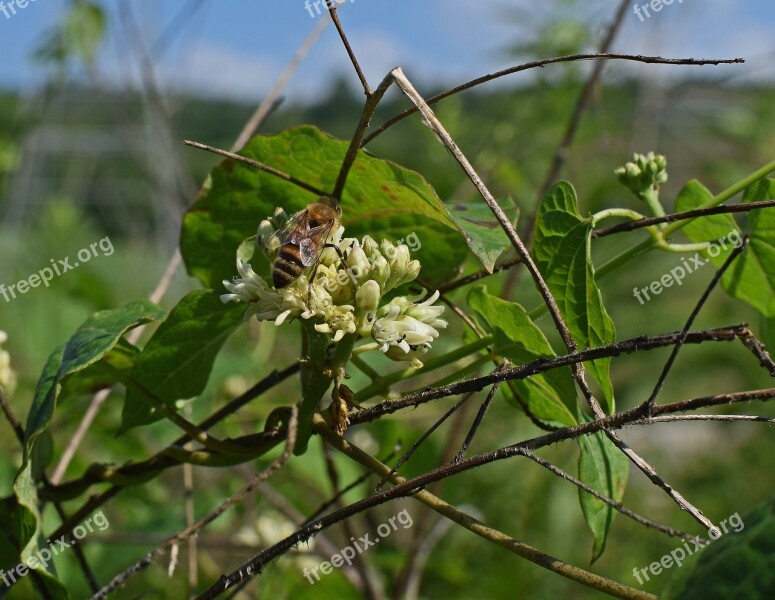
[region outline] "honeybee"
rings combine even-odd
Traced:
[[[280,247],[272,269],[272,279],[275,289],[281,289],[290,285],[300,277],[304,270],[314,265],[315,271],[330,233],[338,228],[341,215],[341,210],[335,198],[322,195],[317,201],[310,204],[304,209],[294,214],[284,226],[270,236],[268,246],[271,247],[271,240],[277,237]],[[341,252],[337,246],[336,249],[341,256]]]

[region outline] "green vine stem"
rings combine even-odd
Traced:
[[[377,378],[372,383],[355,394],[355,399],[358,403],[366,401],[376,395],[387,393],[391,385],[412,377],[420,375],[451,364],[485,348],[494,342],[494,336],[490,335],[474,341],[447,353],[429,360],[420,368],[409,368]]]
[[[302,365],[300,374],[303,394],[300,407],[297,437],[293,453],[298,456],[306,452],[309,439],[312,433],[312,420],[321,400],[331,386],[333,380],[337,385],[345,375],[345,368],[353,353],[353,347],[358,336],[354,334],[345,335],[339,342],[332,344],[328,335],[315,330],[312,321],[302,321]]]
[[[715,196],[710,200],[696,209],[703,209],[712,208],[721,204],[744,190],[751,185],[775,171],[775,159],[734,184]],[[607,261],[595,272],[598,278],[604,277],[631,260],[648,252],[657,247],[658,243],[652,237],[640,242]],[[665,240],[672,234],[680,230],[694,219],[674,222],[660,231]],[[547,310],[546,305],[540,305],[528,313],[533,320],[543,315]]]

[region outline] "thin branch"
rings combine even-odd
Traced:
[[[13,411],[6,397],[2,386],[0,386],[0,405],[19,442],[23,449],[25,446],[25,435],[23,427]]]
[[[771,424],[775,424],[775,418],[761,416],[747,415],[711,415],[694,414],[690,415],[672,415],[640,419],[627,424],[629,426],[637,426],[648,425],[656,423],[692,421],[713,421],[736,422],[744,421],[747,422],[762,422]]]
[[[558,476],[572,483],[578,487],[632,520],[649,528],[657,530],[671,537],[677,537],[687,540],[697,539],[696,537],[686,532],[668,527],[651,520],[638,514],[621,504],[602,494],[568,473],[536,455],[528,450],[524,450],[521,454]]]
[[[731,205],[724,205],[675,213],[659,217],[651,217],[639,219],[596,230],[592,233],[592,237],[602,237],[622,232],[626,232],[664,223],[688,220],[703,216],[731,213],[747,212],[775,206],[775,199],[746,203],[739,203]]]
[[[66,472],[67,468],[90,428],[100,409],[110,394],[112,389],[108,388],[99,391],[94,395],[77,428],[69,442],[55,468],[53,473],[49,479],[52,485],[56,485],[60,483]]]
[[[695,306],[685,324],[680,336],[675,345],[651,393],[644,406],[650,409],[654,406],[656,399],[673,364],[684,342],[693,323],[712,292],[724,274],[734,261],[746,248],[748,241],[748,237],[744,236],[741,244],[732,251],[721,267],[715,274]]]
[[[775,363],[768,353],[766,348],[754,335],[751,331],[746,328],[740,338],[742,342],[754,355],[759,360],[759,364],[768,371],[771,377],[775,377]]]
[[[407,481],[396,474],[392,478],[396,485],[385,491],[355,503],[341,510],[321,518],[260,553],[229,574],[225,575],[198,597],[197,600],[211,600],[225,590],[246,578],[250,578],[260,573],[269,562],[284,554],[294,546],[308,539],[318,532],[342,520],[396,498],[412,494],[415,498],[476,534],[536,564],[570,579],[620,598],[633,598],[655,600],[655,596],[642,592],[575,567],[487,526],[426,491],[416,491],[432,481],[440,479],[438,469]],[[321,417],[316,415],[314,427],[331,445],[382,476],[389,471],[388,467],[334,433]],[[442,471],[462,469],[470,460],[458,465],[445,467]]]
[[[244,499],[254,488],[267,479],[276,471],[282,467],[291,455],[292,449],[295,443],[296,423],[298,416],[298,408],[294,405],[291,409],[290,423],[287,429],[286,445],[283,453],[266,468],[257,474],[254,478],[235,494],[223,502],[211,512],[192,525],[171,537],[165,542],[111,580],[108,584],[92,596],[92,600],[105,599],[110,592],[120,586],[131,576],[151,564],[154,560],[173,546],[187,539]]]
[[[364,74],[360,66],[339,20],[336,7],[333,3],[329,3],[329,13],[333,21],[349,57],[363,88],[367,98],[371,96],[372,92]]]
[[[211,415],[199,424],[200,429],[207,430],[247,403],[298,372],[299,364],[295,363],[281,372],[274,371],[240,396]],[[125,466],[116,470],[117,475],[121,475],[125,473],[131,477],[132,473],[140,474],[140,480],[145,481],[148,473],[179,465],[180,463],[170,459],[165,455],[165,451],[171,448],[181,446],[191,440],[185,433],[164,450],[144,461]],[[70,531],[75,526],[127,486],[113,483],[112,487],[100,494],[91,498],[52,534],[48,539],[56,539]],[[80,479],[69,485],[88,485],[102,481],[90,471]],[[57,491],[57,485],[38,490],[41,498]],[[280,442],[282,433],[278,431],[276,436]],[[138,466],[140,470],[132,470]]]
[[[640,62],[651,64],[690,65],[710,65],[744,63],[744,58],[724,59],[671,59],[659,57],[611,53],[590,53],[588,54],[576,54],[533,61],[509,68],[474,79],[427,99],[427,104],[432,105],[450,96],[502,77],[519,72],[541,67],[551,64],[587,60],[620,60]],[[391,119],[375,130],[363,140],[361,147],[366,145],[389,128],[418,111],[417,106],[404,111]]]
[[[303,514],[283,495],[274,488],[268,482],[264,482],[256,488],[262,497],[283,514],[299,528],[306,522]],[[339,547],[332,542],[325,534],[322,533],[316,537],[314,548],[310,547],[310,551],[323,560],[327,560],[339,551]],[[360,573],[351,565],[344,564],[341,568],[343,574],[358,591],[363,592],[364,588],[364,582]],[[370,472],[366,472],[366,477],[371,476]],[[247,584],[248,580],[242,582]]]
[[[440,418],[436,420],[432,426],[425,431],[399,459],[386,475],[382,478],[375,488],[375,491],[379,491],[383,486],[413,454],[432,433],[439,427],[466,402],[472,397],[475,392],[471,392],[463,395],[460,400],[443,414]]]
[[[340,490],[331,498],[319,506],[307,519],[303,521],[302,526],[310,523],[317,517],[325,512],[335,504],[339,498],[341,498],[349,491],[366,481],[372,474],[368,470],[351,483]],[[396,445],[387,457],[380,462],[386,463],[394,457],[401,448],[400,443]]]
[[[395,81],[410,100],[419,110],[424,120],[436,136],[447,149],[478,191],[498,221],[534,280],[544,301],[547,305],[557,328],[567,348],[572,352],[576,347],[568,328],[561,317],[558,305],[524,244],[509,219],[473,167],[422,97],[406,77],[400,68],[396,68],[391,72]]]
[[[349,172],[354,163],[361,145],[361,141],[377,108],[379,103],[392,84],[393,82],[392,74],[388,74],[382,81],[376,90],[368,95],[358,123],[346,153],[333,191],[331,195],[335,198],[340,199],[344,189]]]
[[[280,178],[301,188],[311,192],[319,196],[327,195],[325,192],[273,167],[238,154],[189,140],[183,140],[184,144],[235,160],[259,169]]]
[[[464,458],[471,443],[478,430],[500,384],[497,381],[492,387],[485,400],[481,405],[473,422],[459,451],[453,459],[453,462],[459,462]],[[505,368],[508,363],[504,360],[502,364],[501,371]]]
[[[536,374],[582,362],[640,352],[673,345],[680,339],[681,331],[654,336],[640,336],[597,348],[590,348],[549,359],[543,358],[499,372],[493,372],[483,376],[462,380],[452,384],[420,390],[406,395],[398,399],[386,401],[358,412],[350,416],[351,425],[371,422],[383,416],[406,408],[419,406],[433,400],[469,392],[481,390],[499,381],[522,380]],[[746,326],[734,326],[689,333],[684,343],[692,343],[697,344],[709,341],[730,341],[741,338],[747,331]]]
[[[364,582],[364,587],[363,594],[369,600],[384,600],[385,597],[383,588],[373,569],[365,556],[359,553],[353,560],[353,565],[361,577]],[[339,475],[330,445],[324,445],[323,450],[326,466],[327,473],[332,486],[333,493],[337,496],[340,489],[339,480]],[[351,520],[347,519],[342,521],[341,523],[346,539],[354,539],[356,533],[353,527]],[[338,509],[344,508],[345,504],[340,494],[335,504]]]
[[[442,295],[451,291],[495,274],[501,271],[509,269],[514,266],[520,264],[522,261],[521,257],[517,256],[506,260],[499,264],[496,264],[491,273],[486,269],[482,269],[476,272],[442,285],[437,288]]]

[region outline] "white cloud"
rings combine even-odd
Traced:
[[[257,101],[267,93],[281,72],[282,67],[276,59],[265,56],[245,56],[229,49],[203,45],[198,45],[190,48],[174,67],[163,67],[163,79],[170,88],[191,91],[207,96]]]

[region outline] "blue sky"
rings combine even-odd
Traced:
[[[182,9],[201,4],[156,66],[160,80],[169,85],[213,95],[256,101],[268,90],[303,39],[324,16],[310,16],[303,0],[131,0],[127,1],[149,47]],[[369,80],[375,85],[391,67],[399,65],[420,85],[460,82],[516,62],[503,49],[524,39],[528,24],[521,26],[506,15],[517,6],[539,16],[546,12],[547,2],[528,2],[521,0],[344,0],[340,16]],[[749,63],[741,67],[702,68],[702,73],[719,74],[739,79],[775,79],[775,2],[769,0],[676,0],[642,22],[632,9],[614,49],[621,52],[690,57],[745,57]],[[19,87],[31,93],[46,75],[29,57],[44,32],[61,18],[66,4],[64,0],[29,0],[29,4],[8,19],[0,12],[0,87]],[[329,27],[290,83],[286,95],[304,100],[322,94],[333,73],[344,72],[356,83],[335,30]],[[100,0],[109,15],[109,34],[99,69],[113,82],[125,83],[137,77],[136,63],[129,58],[126,34],[120,20],[119,0]],[[581,3],[584,18],[598,27],[609,18],[617,2],[613,0],[590,0]],[[672,67],[628,67],[656,77],[677,76],[687,71]],[[633,0],[633,6],[647,4],[647,0]]]

